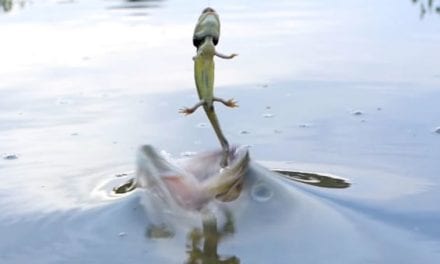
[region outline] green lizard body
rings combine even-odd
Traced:
[[[185,108],[180,110],[180,112],[188,115],[194,112],[198,107],[203,106],[209,120],[219,140],[223,150],[223,157],[221,163],[222,168],[228,165],[229,144],[222,132],[214,107],[214,101],[220,102],[229,107],[236,107],[238,106],[234,100],[225,100],[214,96],[214,72],[215,66],[213,57],[216,56],[226,59],[230,59],[236,56],[236,54],[224,55],[217,52],[216,53],[215,46],[218,42],[220,33],[220,22],[217,14],[212,8],[206,8],[200,16],[193,35],[193,42],[197,49],[197,53],[195,57],[193,57],[194,63],[194,73],[197,90],[200,101],[196,105],[191,108]]]

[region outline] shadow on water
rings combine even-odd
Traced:
[[[432,0],[411,0],[414,4],[420,7],[420,18],[423,19],[426,14],[431,14],[434,12],[440,15],[440,1]]]
[[[272,170],[280,174],[281,174],[288,179],[296,181],[307,184],[325,188],[348,188],[351,184],[344,179],[327,176],[314,173],[310,173],[294,171],[280,170]]]

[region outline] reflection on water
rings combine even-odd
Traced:
[[[126,0],[121,3],[116,3],[108,8],[111,9],[116,9],[135,10],[139,10],[144,9],[155,8],[160,7],[160,3],[164,1],[165,0]]]
[[[237,264],[241,261],[235,256],[225,257],[218,254],[218,243],[225,237],[234,233],[234,224],[232,214],[229,212],[226,213],[227,221],[219,231],[217,225],[217,220],[213,214],[208,213],[204,216],[203,223],[203,231],[196,227],[188,234],[187,243],[187,250],[188,258],[185,264]]]
[[[412,0],[413,3],[419,6],[420,6],[420,18],[423,18],[427,13],[430,14],[434,12],[435,12],[440,15],[440,1],[432,0]]]
[[[313,173],[299,172],[295,171],[279,170],[275,169],[273,171],[281,174],[287,178],[293,180],[312,185],[320,187],[329,188],[348,188],[351,184],[345,180],[340,178],[336,178],[324,175]]]

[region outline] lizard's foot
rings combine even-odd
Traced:
[[[181,108],[180,110],[179,108],[179,113],[186,115],[188,115],[192,114],[195,110],[194,108]]]
[[[228,166],[228,160],[227,153],[225,156],[224,154],[220,163],[221,168],[224,168]]]
[[[235,102],[235,100],[231,98],[232,99],[227,100],[225,103],[226,106],[228,107],[235,108],[239,106],[237,102],[236,100]]]

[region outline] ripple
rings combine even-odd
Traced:
[[[115,174],[113,177],[107,177],[107,179],[103,181],[95,187],[92,191],[92,196],[98,197],[101,199],[105,200],[119,198],[123,195],[131,192],[136,189],[135,179],[134,176],[135,174],[133,170],[132,172],[127,172]]]

